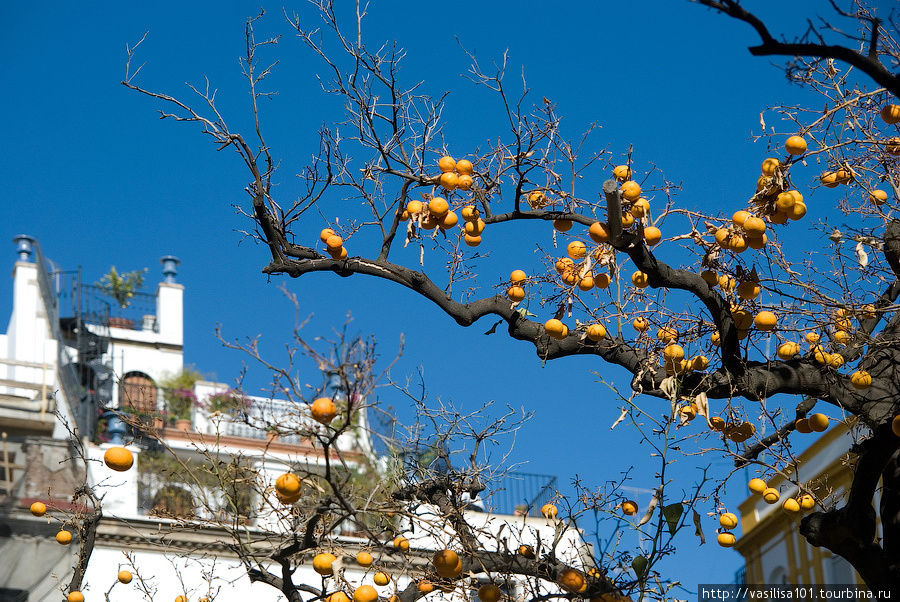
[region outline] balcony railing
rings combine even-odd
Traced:
[[[485,501],[485,510],[500,514],[536,516],[541,516],[541,507],[552,500],[556,492],[557,476],[522,472],[509,472],[499,481],[489,484]]]
[[[156,296],[150,293],[134,292],[125,308],[120,307],[117,303],[103,288],[93,285],[82,284],[81,289],[81,309],[84,322],[136,330],[150,330],[158,333],[158,322],[156,318]]]

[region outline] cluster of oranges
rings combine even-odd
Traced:
[[[722,530],[718,533],[717,540],[718,544],[723,547],[732,547],[736,542],[736,536],[730,531],[737,527],[738,519],[736,515],[730,512],[724,512],[719,517],[719,523]]]
[[[765,502],[769,504],[777,504],[780,500],[780,494],[777,489],[768,486],[764,480],[759,478],[755,478],[750,480],[748,487],[751,493],[755,495],[761,495]],[[782,503],[782,509],[789,514],[795,514],[801,510],[810,510],[815,507],[815,500],[810,494],[803,494],[796,498],[787,498]]]
[[[320,239],[326,246],[326,250],[333,259],[346,259],[349,254],[344,246],[344,242],[342,237],[336,234],[332,228],[325,228],[320,233]]]

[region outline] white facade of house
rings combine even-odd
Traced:
[[[0,599],[59,601],[71,574],[78,545],[59,546],[52,535],[65,523],[73,490],[84,477],[71,463],[62,462],[71,453],[67,441],[84,413],[85,397],[73,399],[69,361],[82,364],[78,347],[59,340],[53,321],[60,321],[60,306],[47,294],[54,280],[32,239],[19,239],[19,256],[13,268],[13,308],[7,332],[0,335],[0,428],[5,435],[0,455],[0,507],[0,527],[0,558],[16,560],[0,564]],[[102,497],[103,517],[82,589],[88,600],[172,600],[185,593],[192,602],[204,597],[222,602],[283,600],[282,594],[266,584],[251,583],[236,554],[230,548],[231,537],[225,529],[151,515],[140,491],[148,482],[141,473],[143,449],[132,445],[136,466],[125,472],[111,471],[101,460],[110,443],[97,444],[83,437],[87,458],[87,480]],[[170,261],[155,293],[155,314],[142,316],[131,328],[85,322],[83,336],[102,343],[100,362],[113,370],[114,382],[102,403],[117,406],[121,380],[126,374],[139,373],[156,382],[183,369],[183,286],[174,281],[174,264]],[[246,424],[194,409],[189,431],[166,427],[156,432],[178,455],[201,457],[204,452],[241,456],[264,483],[274,483],[277,476],[299,465],[310,467],[324,464],[324,457],[309,444],[295,437],[271,443]],[[558,539],[557,558],[584,567],[591,556],[578,531],[558,528],[556,521],[542,518],[467,512],[471,524],[486,536],[487,547],[536,545]],[[339,572],[350,585],[371,584],[374,570],[399,574],[412,563],[424,564],[434,550],[445,547],[453,536],[440,521],[432,521],[427,508],[421,508],[421,520],[407,523],[405,530],[412,546],[409,556],[388,548],[371,550],[377,561],[369,570],[356,565],[351,554],[338,562]],[[250,398],[255,416],[274,415],[314,425],[306,410],[285,400]],[[341,437],[336,443],[340,451],[372,459],[373,451],[363,414],[361,427]],[[274,514],[259,511],[245,529],[249,537],[284,530]],[[334,549],[348,554],[369,544],[350,535],[336,539]],[[227,389],[226,384],[200,381],[193,390],[199,400]],[[310,559],[294,576],[296,583],[322,584],[322,578],[313,572]],[[384,597],[408,585],[408,576],[376,588]],[[27,507],[35,500],[45,501],[50,510],[44,518],[32,517]],[[122,568],[141,576],[128,585],[118,584],[115,577]],[[459,589],[450,594],[432,594],[462,600],[471,598],[471,591]]]

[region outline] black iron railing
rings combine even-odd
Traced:
[[[129,329],[158,331],[158,321],[156,317],[156,296],[152,294],[143,292],[134,292],[129,298],[127,306],[123,308],[116,301],[104,288],[95,285],[83,284],[81,288],[81,314],[84,320],[89,323]]]
[[[485,509],[493,513],[517,515],[540,516],[542,506],[552,500],[556,493],[557,477],[550,475],[521,472],[508,472],[498,482],[489,484],[485,501]]]

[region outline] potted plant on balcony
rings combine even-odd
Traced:
[[[136,291],[143,286],[143,277],[148,269],[134,270],[120,274],[116,270],[115,266],[111,266],[110,271],[94,284],[104,293],[113,298],[121,311],[128,307]],[[109,317],[109,326],[113,327],[128,328],[133,328],[133,321],[121,316]]]
[[[239,391],[232,389],[227,390],[214,393],[208,396],[204,407],[211,416],[221,415],[233,418],[240,418],[246,411],[249,403],[246,397]]]
[[[197,404],[197,398],[194,389],[196,382],[202,378],[200,373],[189,367],[185,367],[177,374],[164,376],[160,381],[167,412],[170,420],[174,421],[176,428],[186,431],[190,430],[193,407]]]

